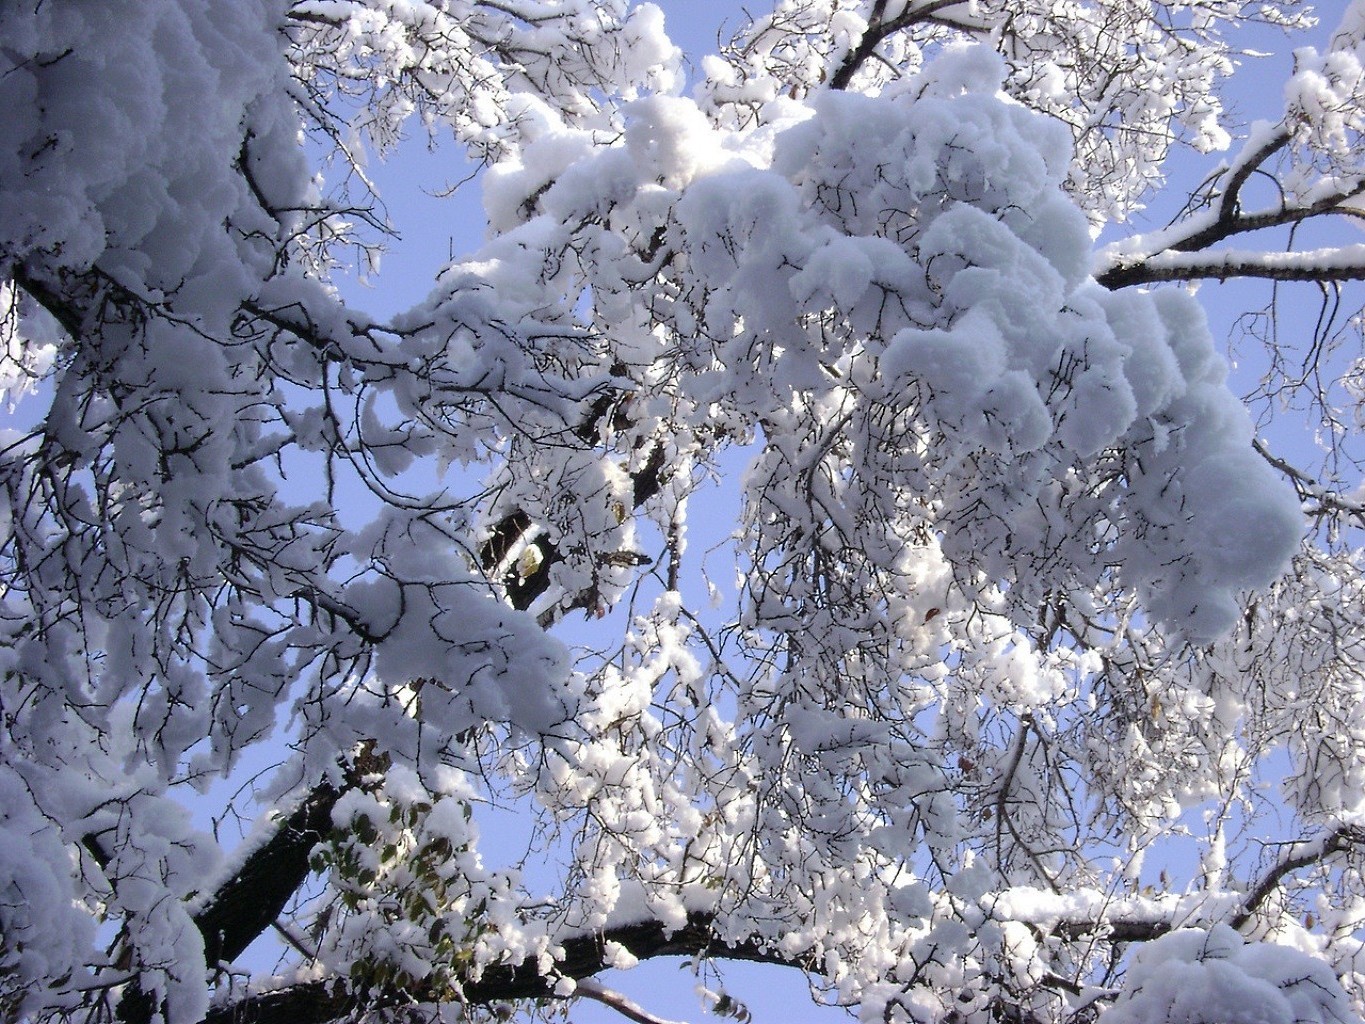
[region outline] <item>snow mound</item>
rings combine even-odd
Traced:
[[[1246,943],[1230,926],[1219,924],[1208,930],[1182,929],[1142,946],[1129,970],[1125,990],[1102,1018],[1103,1024],[1353,1024],[1361,1019],[1351,1010],[1348,998],[1327,963],[1296,948],[1261,942]]]

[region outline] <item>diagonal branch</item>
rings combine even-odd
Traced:
[[[352,764],[343,766],[340,779],[319,782],[279,824],[274,834],[244,857],[234,873],[209,894],[192,919],[203,939],[206,965],[210,968],[237,958],[277,920],[286,905],[309,877],[311,851],[332,830],[332,813],[338,801],[376,767],[373,756],[364,751]],[[53,314],[70,336],[77,339],[92,329],[102,295],[112,294],[116,300],[136,308],[143,300],[96,273],[53,280],[30,272],[21,265],[10,273],[20,287]],[[325,358],[343,358],[338,342],[318,329],[305,309],[271,309],[247,303],[241,314],[289,333],[312,345]],[[524,611],[551,586],[550,569],[565,556],[543,538],[541,566],[508,589],[508,603]],[[486,573],[493,574],[500,568],[498,559],[535,526],[524,513],[515,513],[497,527],[495,538],[479,553]],[[658,493],[665,478],[662,446],[655,447],[634,479],[634,507],[638,507]],[[125,1024],[146,1024],[158,1011],[151,997],[134,984],[126,990],[117,1008],[117,1018]],[[619,407],[619,395],[599,395],[573,431],[585,445],[598,438],[600,421]],[[561,611],[595,604],[595,594],[571,595],[561,606]],[[353,338],[369,337],[379,327],[352,320],[346,324]],[[109,859],[95,836],[81,840],[98,863]],[[356,628],[357,635],[366,640],[363,628]]]
[[[867,27],[857,45],[847,53],[830,79],[830,88],[837,90],[846,89],[859,69],[873,56],[877,47],[888,37],[896,32],[921,22],[937,21],[940,12],[951,7],[962,5],[965,0],[926,0],[909,3],[899,15],[889,19],[884,18],[888,0],[876,0]]]
[[[598,1001],[638,1024],[680,1024],[680,1022],[666,1020],[651,1013],[621,993],[608,988],[590,979],[581,979],[578,984],[574,994]]]
[[[1207,925],[1222,920],[1235,929],[1242,931],[1290,874],[1322,863],[1335,856],[1365,847],[1365,825],[1341,824],[1316,837],[1285,844],[1282,855],[1237,899],[1204,908],[1195,918],[1186,913],[1173,915],[1168,908],[1113,905],[1103,914],[1063,918],[1050,924],[1051,933],[1069,942],[1088,936],[1102,936],[1106,942],[1117,944],[1151,941],[1178,927],[1173,918],[1193,924]]]
[[[1253,139],[1248,141],[1227,173],[1227,180],[1218,198],[1216,215],[1211,223],[1170,246],[1174,250],[1187,252],[1203,249],[1244,229],[1237,226],[1243,218],[1241,210],[1241,193],[1247,182],[1256,171],[1276,153],[1288,146],[1292,135],[1281,126],[1262,139]]]
[[[375,767],[363,757],[347,768],[340,786],[325,782],[313,789],[267,842],[258,847],[214,893],[194,919],[204,939],[206,962],[210,967],[237,957],[273,923],[310,874],[310,853],[319,840],[330,831],[332,811],[341,797]],[[565,556],[542,537],[532,541],[541,548],[541,561],[535,571],[507,585],[508,602],[523,612],[551,587],[551,568]],[[510,550],[535,527],[530,518],[519,511],[504,518],[479,553],[485,572],[496,573]],[[656,446],[642,469],[633,478],[636,509],[659,492],[665,477],[662,446]],[[585,440],[596,434],[596,423],[611,412],[612,405],[599,398],[576,433]],[[120,1018],[127,1024],[146,1024],[152,1008],[134,1000],[120,1007]],[[595,594],[578,594],[562,605],[559,613],[595,603]],[[502,983],[514,989],[543,983],[537,974],[534,982],[517,976],[504,979]],[[600,964],[581,976],[601,970]],[[315,993],[299,999],[318,999]]]
[[[1239,213],[1226,219],[1221,216],[1211,224],[1170,245],[1170,251],[1185,252],[1199,251],[1235,235],[1300,223],[1326,214],[1341,213],[1347,209],[1347,204],[1360,197],[1365,190],[1365,183],[1355,179],[1350,187],[1335,191],[1309,204],[1301,206],[1289,206],[1252,213]]]
[[[1110,289],[1157,282],[1244,277],[1288,281],[1340,281],[1365,279],[1365,247],[1354,246],[1299,252],[1279,252],[1252,250],[1211,250],[1212,246],[1236,236],[1267,229],[1297,225],[1325,215],[1351,213],[1348,204],[1365,194],[1365,180],[1350,177],[1309,203],[1247,213],[1242,210],[1241,193],[1252,176],[1261,172],[1261,166],[1292,143],[1292,133],[1283,124],[1265,129],[1248,141],[1232,166],[1221,173],[1224,180],[1211,208],[1159,231],[1110,244],[1100,252],[1095,276],[1099,283]]]
[[[210,967],[236,958],[275,921],[308,874],[310,852],[332,829],[331,813],[342,792],[339,788],[325,782],[312,790],[269,840],[250,855],[236,873],[217,889],[212,898],[193,918],[204,940],[206,964]]]
[[[1271,452],[1268,446],[1259,437],[1253,441],[1253,448],[1267,463],[1287,477],[1303,502],[1316,502],[1316,508],[1307,508],[1306,513],[1315,517],[1320,515],[1350,517],[1355,519],[1365,527],[1365,501],[1356,500],[1339,491],[1324,486],[1312,476]]]
[[[1244,897],[1238,910],[1229,922],[1236,930],[1243,928],[1287,876],[1297,871],[1320,863],[1333,856],[1365,845],[1365,827],[1343,823],[1333,830],[1317,838],[1289,844],[1280,858]]]

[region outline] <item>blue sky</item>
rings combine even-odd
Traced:
[[[388,164],[372,168],[386,199],[388,213],[402,238],[394,243],[373,289],[350,291],[359,305],[381,316],[409,307],[429,293],[436,270],[451,255],[472,251],[482,238],[483,224],[475,181],[449,198],[439,198],[436,193],[468,176],[470,169],[451,145],[429,151],[420,137],[405,145]],[[804,978],[792,970],[728,964],[724,969],[728,989],[751,1008],[756,1022],[844,1020],[843,1010],[818,1010],[811,1004]],[[657,1015],[674,1020],[700,1021],[707,1018],[694,992],[696,981],[686,962],[675,960],[648,963],[628,973],[611,972],[602,981],[617,987]],[[718,26],[737,27],[741,5],[733,0],[661,0],[673,39],[693,58],[715,47]],[[1236,106],[1246,116],[1274,116],[1281,84],[1289,63],[1284,42],[1272,35],[1260,46],[1283,55],[1265,61],[1234,90]],[[1252,290],[1249,286],[1206,284],[1199,295],[1214,322],[1215,337],[1225,336],[1232,317],[1244,307]],[[623,1016],[585,1000],[575,1005],[568,1018],[578,1024],[621,1024]],[[1194,181],[1213,164],[1207,157],[1178,160],[1175,172]],[[1316,303],[1307,300],[1301,308],[1303,324],[1285,323],[1289,334],[1310,329],[1317,313]],[[1240,381],[1255,376],[1249,365],[1238,372]],[[29,404],[22,414],[42,413],[38,403]],[[1325,8],[1334,8],[1340,0],[1327,0]],[[763,0],[757,0],[751,9],[762,10]]]
[[[359,296],[360,303],[381,316],[407,307],[428,293],[434,271],[449,255],[472,251],[483,237],[483,221],[478,202],[477,182],[468,183],[453,197],[437,198],[433,193],[468,176],[470,170],[451,146],[430,151],[421,138],[408,143],[386,166],[372,168],[385,194],[389,215],[402,237],[384,263],[377,288]],[[750,1007],[755,1022],[846,1020],[846,1011],[813,1006],[804,977],[793,970],[741,965],[722,965],[727,990]],[[601,979],[663,1018],[679,1021],[714,1020],[703,1009],[694,990],[698,981],[685,960],[648,962],[629,972],[610,972]],[[1247,44],[1275,56],[1250,59],[1229,95],[1236,123],[1278,116],[1282,84],[1290,66],[1289,45],[1278,32],[1260,32]],[[695,64],[700,55],[715,48],[718,26],[725,24],[727,37],[739,23],[741,4],[727,0],[659,0],[672,37]],[[1265,285],[1207,283],[1198,294],[1209,315],[1216,340],[1228,337],[1237,314],[1265,299]],[[1178,198],[1215,166],[1221,157],[1186,154],[1172,162],[1173,196]],[[574,1005],[567,1019],[578,1024],[619,1024],[626,1019],[618,1013],[585,999]],[[1160,203],[1131,227],[1135,232],[1159,227],[1180,203]],[[1302,336],[1316,318],[1317,307],[1310,295],[1301,307],[1304,323],[1283,323],[1287,337]],[[1240,391],[1251,385],[1257,375],[1253,351],[1247,350],[1244,365],[1233,370]],[[1300,428],[1297,437],[1286,435],[1273,440],[1278,451],[1303,450],[1308,440]],[[1314,33],[1318,43],[1332,27]]]

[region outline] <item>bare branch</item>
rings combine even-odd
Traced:
[[[1338,491],[1323,487],[1316,479],[1284,460],[1274,455],[1259,437],[1253,440],[1253,448],[1272,466],[1288,477],[1303,499],[1316,502],[1319,511],[1337,513],[1355,518],[1365,525],[1365,503],[1348,497]]]

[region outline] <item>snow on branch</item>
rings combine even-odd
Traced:
[[[326,981],[309,982],[234,999],[209,1011],[203,1024],[296,1024],[300,1021],[324,1021],[336,1019],[357,1011],[371,1012],[407,1006],[445,1002],[461,1002],[468,1006],[484,1006],[511,1001],[556,998],[558,978],[580,982],[611,966],[606,945],[612,942],[639,960],[697,954],[811,970],[815,965],[806,955],[782,953],[765,944],[751,942],[728,944],[716,938],[708,915],[694,914],[678,929],[651,922],[612,927],[595,934],[564,939],[554,974],[544,975],[533,960],[486,966],[477,978],[461,981],[453,993],[424,991],[420,985],[398,992],[363,993]],[[591,998],[608,994],[608,990],[589,984]]]
[[[1365,243],[1299,252],[1266,252],[1250,250],[1221,250],[1186,252],[1170,251],[1158,253],[1133,262],[1123,261],[1097,275],[1099,283],[1111,289],[1162,282],[1207,279],[1223,280],[1244,277],[1283,281],[1365,281]]]
[[[615,1010],[623,1016],[639,1024],[681,1024],[681,1022],[667,1020],[652,1013],[621,993],[611,989],[591,979],[582,979],[577,984],[574,993],[594,1000]]]
[[[1217,931],[1229,922],[1274,929],[1325,965],[1349,963],[1361,889],[1349,827],[1256,859],[1266,819],[1355,821],[1364,790],[1358,555],[1306,549],[1302,497],[1360,519],[1354,479],[1312,480],[1259,445],[1196,295],[1122,285],[1243,275],[1329,284],[1361,278],[1365,245],[1274,255],[1218,244],[1341,212],[1360,195],[1361,2],[1325,53],[1299,48],[1285,115],[1189,194],[1180,223],[1092,256],[1093,238],[1164,188],[1172,145],[1213,151],[1228,142],[1219,95],[1246,12],[1291,29],[1305,24],[1296,3],[1114,4],[1101,0],[782,0],[747,24],[686,96],[659,9],[622,0],[317,0],[241,7],[222,0],[0,4],[0,318],[0,381],[29,421],[0,439],[0,1017],[18,1019],[310,1024],[401,1009],[589,997],[646,1024],[660,1019],[592,978],[629,961],[681,954],[792,966],[871,1020],[1066,1020],[1109,998],[1138,1016],[1167,989],[1118,990],[1133,942],[1201,964],[1200,940],[1250,978],[1273,953]],[[481,161],[487,240],[433,273],[429,296],[383,323],[348,297],[343,266],[400,235],[346,194],[380,187],[364,167],[416,124]],[[1197,877],[1144,897],[1142,860],[1196,810],[1210,809]],[[280,977],[249,971],[245,952],[273,927],[285,936]],[[1275,809],[1246,798],[1266,767],[1288,776]],[[1283,208],[1244,213],[1245,195],[1271,173]],[[1334,382],[1347,421],[1362,370],[1353,363]],[[1287,905],[1312,897],[1327,920],[1312,925]],[[218,833],[234,816],[248,826],[234,849]],[[1253,852],[1226,848],[1234,824]]]
[[[1235,930],[1243,928],[1289,875],[1295,872],[1324,862],[1335,855],[1360,849],[1365,845],[1365,828],[1357,824],[1344,823],[1317,837],[1288,844],[1282,849],[1277,860],[1261,877],[1245,896],[1238,911],[1227,921]]]

